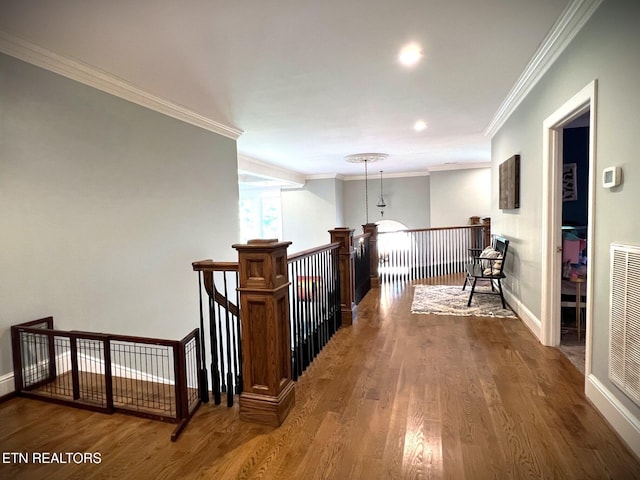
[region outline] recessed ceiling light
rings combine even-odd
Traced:
[[[399,56],[399,60],[403,65],[408,66],[412,66],[416,64],[423,56],[421,47],[417,44],[413,43],[405,46],[401,49]]]
[[[426,121],[420,120],[414,124],[414,129],[419,132],[425,130],[427,127]]]

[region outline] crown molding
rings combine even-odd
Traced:
[[[420,177],[427,176],[431,174],[427,171],[423,171],[419,172],[394,172],[384,173],[383,177],[384,179],[397,178]],[[351,175],[347,176],[344,176],[343,180],[348,181],[365,180],[365,175]],[[366,177],[370,180],[378,179],[379,177],[378,173],[372,173]]]
[[[573,0],[565,9],[543,41],[523,72],[499,108],[483,134],[491,138],[502,126],[523,100],[535,86],[586,23],[595,11],[599,7],[603,0]]]
[[[491,162],[477,162],[475,163],[451,163],[431,166],[429,169],[430,172],[450,171],[457,170],[464,170],[486,168],[491,168]]]
[[[331,173],[333,174],[310,174],[305,176],[306,180],[313,180],[332,179],[345,180],[345,179],[344,175],[336,173]]]
[[[250,157],[238,154],[238,172],[245,173],[252,175],[279,182],[290,188],[299,188],[305,185],[306,178],[303,174]]]
[[[0,30],[0,52],[89,86],[160,113],[184,122],[235,140],[242,134],[242,130],[222,124],[174,103],[149,93],[125,81],[92,66],[55,53],[44,48],[16,37]]]

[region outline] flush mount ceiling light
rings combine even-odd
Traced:
[[[352,163],[364,163],[365,171],[365,211],[366,223],[369,224],[368,207],[368,171],[367,167],[368,163],[377,162],[388,158],[388,154],[380,153],[362,153],[345,156],[345,161]]]
[[[413,43],[405,46],[401,49],[399,56],[399,60],[403,65],[408,66],[413,66],[421,59],[423,55],[421,47],[417,44]]]
[[[428,127],[427,126],[426,122],[422,120],[418,120],[414,125],[414,129],[419,132],[424,130]]]

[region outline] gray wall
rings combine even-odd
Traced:
[[[197,278],[190,265],[195,260],[214,257],[222,261],[236,258],[230,245],[238,240],[236,145],[235,141],[186,124],[6,56],[0,54],[0,230],[2,237],[0,256],[0,376],[12,371],[9,325],[53,314],[58,328],[178,339],[198,325]]]
[[[640,2],[609,0],[603,3],[585,26],[492,140],[492,181],[493,185],[492,216],[494,228],[512,239],[511,247],[517,262],[514,266],[517,272],[509,272],[509,288],[535,316],[540,316],[541,275],[542,185],[542,125],[544,120],[591,81],[598,79],[596,154],[595,172],[597,185],[595,192],[594,255],[589,260],[593,264],[594,276],[591,280],[594,286],[592,338],[592,373],[616,399],[630,410],[636,421],[640,422],[640,410],[608,380],[608,332],[610,287],[609,248],[612,241],[640,245],[640,224],[637,220],[637,206],[640,202],[640,189],[636,183],[640,177],[637,140],[640,129],[640,96],[637,89],[640,76],[640,56],[637,49],[640,44]],[[516,153],[521,154],[521,209],[503,212],[497,208],[497,170],[499,163]],[[600,182],[603,169],[612,165],[621,166],[624,172],[624,185],[612,190],[602,188]]]
[[[383,192],[387,206],[383,218],[377,206],[380,189],[379,179],[369,178],[369,222],[376,222],[382,219],[398,221],[410,228],[426,228],[434,226],[466,225],[471,215],[488,216],[490,209],[491,170],[486,168],[431,173],[432,175],[383,178]],[[315,179],[307,181],[302,189],[282,189],[283,239],[293,242],[289,252],[295,252],[327,243],[330,239],[326,231],[337,226],[346,226],[354,229],[356,234],[361,233],[362,225],[366,223],[365,206],[365,181],[360,180]],[[452,192],[464,192],[464,195],[452,195]]]
[[[344,192],[343,181],[338,179],[334,179],[335,187],[336,203],[335,201],[336,215],[335,226],[339,227],[345,225],[344,220]]]
[[[342,196],[338,185],[340,181],[335,179],[312,179],[306,181],[305,185],[298,189],[282,189],[282,203],[283,240],[294,242],[289,248],[289,253],[294,253],[310,248],[326,244],[330,242],[329,230],[339,226],[340,218],[338,211],[342,209],[339,204]]]
[[[431,224],[435,227],[441,227],[467,225],[471,216],[485,217],[490,215],[491,207],[491,169],[487,168],[441,171],[431,172]]]
[[[369,222],[374,223],[382,219],[394,220],[404,224],[409,228],[427,228],[431,226],[430,215],[430,176],[414,176],[412,177],[390,178],[383,178],[383,192],[386,205],[384,217],[381,217],[380,212],[376,205],[379,199],[380,187],[379,178],[369,178],[368,192],[369,208]],[[365,203],[365,180],[348,180],[343,182],[343,201],[344,225],[355,229],[357,234],[362,232],[361,225],[366,224]]]

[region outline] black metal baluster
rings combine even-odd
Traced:
[[[326,250],[320,253],[321,261],[320,260],[322,282],[321,286],[322,296],[322,310],[323,328],[324,342],[327,343],[331,337],[330,333],[329,322],[328,295],[328,277],[327,273],[328,257],[328,251]]]
[[[198,272],[199,297],[200,313],[200,346],[201,354],[200,377],[200,397],[202,402],[206,404],[209,400],[208,387],[208,373],[206,367],[206,348],[205,343],[204,318],[202,296],[202,272]]]
[[[218,359],[219,363],[220,375],[220,386],[221,392],[226,392],[227,390],[225,370],[224,338],[223,336],[224,334],[222,330],[223,326],[223,320],[222,307],[220,303],[216,301],[217,309],[216,325],[217,331]]]
[[[334,251],[333,266],[334,264],[334,276],[335,298],[338,314],[336,326],[336,332],[342,325],[342,311],[341,298],[342,280],[340,274],[340,249],[336,248]]]
[[[301,300],[300,269],[300,260],[296,260],[294,264],[295,277],[296,284],[294,289],[295,293],[295,303],[294,307],[295,311],[295,322],[297,326],[296,348],[297,356],[297,373],[298,377],[301,375],[305,368],[304,359],[304,330],[303,317],[301,305]]]
[[[287,267],[290,281],[289,290],[289,307],[290,343],[290,353],[291,357],[290,361],[291,369],[291,376],[294,381],[298,380],[297,367],[297,353],[296,348],[297,326],[295,314],[295,290],[296,286],[294,268],[296,262],[288,262]]]
[[[314,358],[318,355],[322,347],[320,339],[320,324],[318,314],[318,280],[315,255],[310,257],[310,264],[312,283],[311,304],[310,304],[312,312],[312,318],[314,322],[314,345],[315,349],[314,354]]]
[[[215,302],[214,298],[215,292],[212,279],[212,295],[209,296],[209,323],[211,351],[211,368],[212,390],[215,405],[219,405],[221,402],[220,379],[220,373],[218,367],[217,338],[217,333],[215,315]]]
[[[233,395],[234,391],[233,386],[233,374],[231,370],[232,369],[231,346],[232,346],[231,339],[231,334],[230,330],[231,326],[230,317],[230,304],[228,295],[227,272],[223,272],[224,297],[225,299],[225,319],[227,362],[227,406],[230,407],[233,405]]]
[[[237,326],[237,356],[238,360],[237,381],[236,387],[237,389],[237,394],[240,394],[243,390],[243,367],[242,344],[242,330],[240,296],[239,292],[236,288],[236,294],[237,316],[236,320]],[[235,272],[235,277],[236,287],[238,287],[239,285],[239,272]]]
[[[319,293],[318,288],[319,284],[319,280],[317,272],[317,257],[315,254],[310,257],[310,261],[312,280],[312,301],[311,305],[312,311],[312,317],[314,320],[314,330],[315,356],[317,357],[322,348],[321,329],[321,324],[318,310],[319,304]]]
[[[305,340],[307,352],[307,357],[305,363],[305,369],[310,364],[314,357],[313,350],[313,328],[312,321],[310,317],[310,298],[309,277],[308,258],[304,258],[302,270],[303,270],[305,282],[304,285],[304,302],[302,305],[304,313],[305,333]]]

